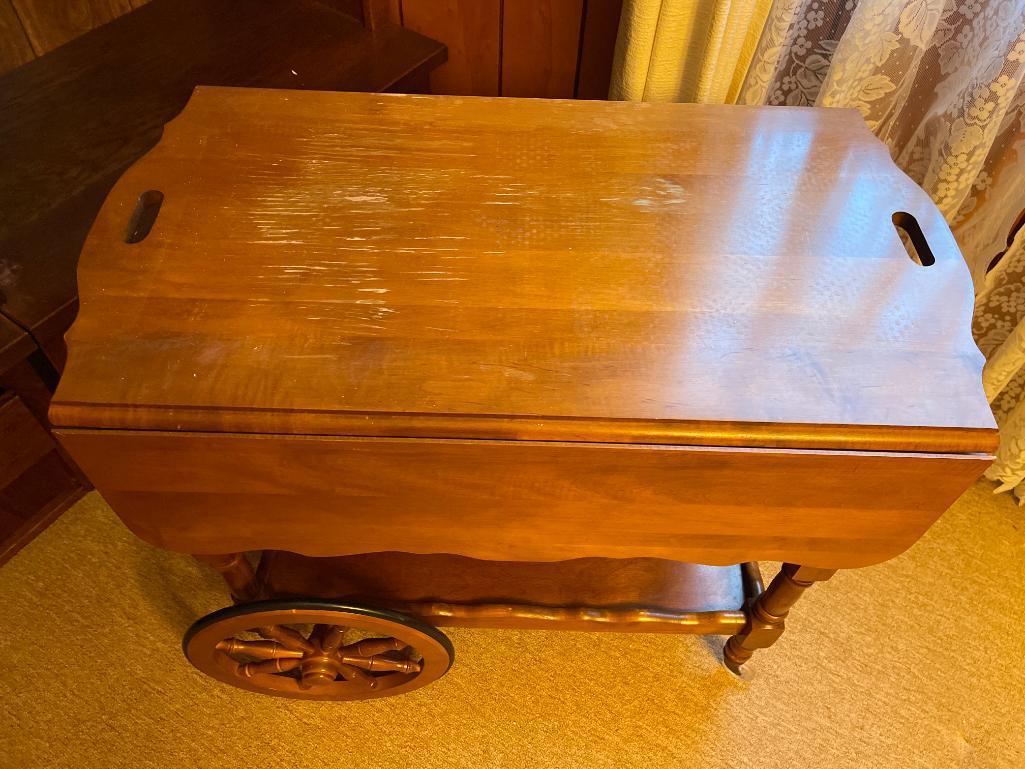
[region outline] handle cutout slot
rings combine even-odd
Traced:
[[[124,243],[133,244],[141,242],[148,236],[159,213],[164,197],[163,193],[157,190],[147,190],[140,195],[127,226],[124,237]]]
[[[898,235],[911,260],[918,265],[927,267],[935,264],[935,257],[915,217],[910,213],[899,211],[893,214],[891,218]]]

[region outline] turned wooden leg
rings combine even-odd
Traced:
[[[251,565],[242,553],[228,553],[229,554],[193,555],[197,560],[212,567],[220,573],[229,587],[233,600],[239,602],[254,600],[258,597],[255,573]]]
[[[778,639],[785,629],[785,619],[791,607],[808,587],[815,582],[828,580],[836,571],[786,563],[764,592],[759,595],[748,609],[748,621],[741,632],[729,638],[724,647],[724,664],[738,676],[742,665],[748,661],[756,649],[769,647]]]

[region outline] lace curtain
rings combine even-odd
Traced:
[[[1025,202],[1025,86],[1025,0],[774,0],[625,0],[610,98],[856,108],[905,171],[930,194],[949,221],[971,271],[977,294],[973,332],[985,357],[984,384],[1002,432],[998,457],[986,475],[1025,499],[1025,229],[1022,225]]]

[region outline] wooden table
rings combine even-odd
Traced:
[[[997,435],[980,383],[982,359],[969,334],[972,283],[949,230],[928,197],[897,169],[854,111],[313,93],[203,88],[152,151],[117,182],[89,237],[78,268],[83,308],[69,335],[69,364],[50,413],[62,441],[127,525],[151,544],[201,556],[224,573],[238,605],[200,620],[186,638],[186,652],[201,669],[238,686],[290,696],[341,700],[400,693],[444,674],[452,652],[438,625],[726,633],[725,663],[734,670],[782,633],[786,612],[804,589],[842,569],[878,564],[911,546],[990,462]],[[755,561],[784,560],[780,575],[763,592]],[[349,644],[340,627],[365,629],[378,640]],[[265,551],[255,572],[242,551]],[[300,623],[317,623],[307,638],[293,630]]]

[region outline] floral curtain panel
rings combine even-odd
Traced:
[[[950,223],[968,263],[977,291],[974,333],[987,362],[983,383],[1002,431],[997,460],[986,475],[1025,498],[1025,226],[1025,86],[1025,0],[775,0],[772,4],[755,0],[625,0],[610,98],[856,108],[889,148],[896,162],[930,194]],[[735,21],[719,33],[722,18]]]

